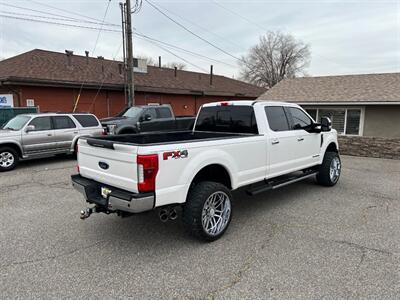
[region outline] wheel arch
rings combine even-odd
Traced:
[[[7,147],[14,149],[18,154],[21,159],[23,156],[23,152],[21,146],[19,144],[12,142],[6,142],[1,144],[0,143],[0,148]]]
[[[227,168],[221,164],[217,163],[213,163],[203,167],[196,173],[191,182],[191,186],[200,182],[205,181],[211,181],[220,183],[227,187],[227,188],[231,190],[232,188],[232,179],[230,174]]]

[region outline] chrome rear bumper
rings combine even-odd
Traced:
[[[85,178],[78,174],[71,176],[72,184],[74,188],[82,194],[87,202],[95,204],[111,212],[121,211],[131,213],[138,213],[154,209],[155,197],[154,193],[139,194],[133,193],[123,190],[102,184],[93,180]],[[110,193],[105,199],[101,194],[101,187],[105,187],[112,191]]]

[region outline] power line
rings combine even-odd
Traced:
[[[60,11],[65,12],[69,14],[75,15],[89,19],[97,21],[102,21],[99,19],[88,16],[75,12],[60,8],[47,4],[39,2],[34,0],[30,0],[30,2],[32,2],[42,6],[54,9]],[[113,23],[109,23],[110,26]],[[116,25],[118,26],[120,25],[114,24],[112,25]],[[104,24],[104,21],[103,22]]]
[[[74,105],[73,111],[74,113],[76,109],[79,102],[79,101],[83,87],[86,82],[86,78],[82,83],[81,87],[80,87],[78,95]],[[100,35],[103,29],[103,26],[101,26],[98,32],[94,47],[92,51],[93,55],[95,51],[97,46]],[[107,6],[102,20],[101,23],[104,23],[106,17],[110,6],[111,0],[108,0]]]
[[[236,66],[225,62],[220,60],[215,59],[193,51],[179,47],[170,43],[159,40],[138,32],[134,32],[134,35],[139,38],[155,42],[182,52],[184,52],[193,56],[196,56],[212,62],[223,64],[231,67],[236,69]],[[79,28],[99,31],[98,30],[102,29],[98,27],[93,27],[71,24],[40,20],[28,18],[11,16],[0,14],[0,17],[8,18],[13,19],[24,21],[36,22],[41,23],[54,25],[66,27]],[[119,33],[122,31],[116,30],[103,28],[102,31]]]
[[[38,15],[26,14],[14,12],[0,10],[0,13],[4,13],[14,15],[26,17],[30,17],[44,19],[54,20],[70,22],[82,23],[86,23],[98,25],[104,25],[106,24],[98,23],[100,22],[95,22],[83,20],[74,19],[66,18],[61,18],[45,16]],[[105,25],[107,26],[111,26],[120,27],[116,25]]]
[[[223,61],[212,58],[198,53],[194,52],[190,50],[185,49],[175,45],[153,38],[143,34],[136,31],[135,34],[138,38],[140,38],[150,40],[154,42],[159,43],[172,48],[192,55],[193,56],[197,56],[204,59],[218,63],[226,65],[231,67],[236,68],[237,66],[227,63]]]
[[[216,1],[217,0],[212,0],[213,3],[223,9],[241,18],[251,24],[257,27],[263,31],[263,32],[267,32],[269,30],[266,30],[263,26],[258,23],[253,21],[233,10],[232,10]],[[345,67],[347,70],[348,68],[338,63],[319,54],[315,54],[314,52],[313,56],[314,55],[321,58],[326,61],[333,63],[341,67]]]
[[[12,19],[16,19],[19,20],[35,22],[40,23],[50,24],[62,26],[72,27],[77,28],[81,28],[93,30],[98,30],[101,28],[95,27],[85,26],[81,25],[71,24],[56,22],[41,20],[34,19],[30,18],[19,17],[0,14],[0,18],[1,17]],[[120,33],[120,31],[106,28],[102,28],[102,31],[112,32],[116,32]]]
[[[148,0],[145,0],[147,3],[163,15],[171,21],[177,25],[182,28],[186,31],[200,39],[214,48],[237,60],[240,61],[241,61],[241,59],[223,49],[216,45],[189,29],[185,26],[171,17],[160,9],[160,8]]]
[[[234,68],[237,66],[218,60],[214,59],[210,57],[194,52],[180,47],[160,40],[151,37],[137,32],[134,32],[135,35],[140,38],[147,39],[181,51],[185,52],[194,56],[196,56],[215,62],[227,65]],[[97,27],[91,27],[72,24],[63,23],[40,20],[37,20],[29,18],[17,17],[0,14],[0,17],[8,18],[25,21],[29,21],[42,23],[56,25],[64,26],[68,27],[79,28],[94,30],[99,30],[102,28]],[[107,29],[103,28],[102,30],[104,31],[120,33],[121,31],[117,30]]]
[[[90,112],[103,86],[106,79],[106,76],[104,76],[99,88],[98,89],[95,95],[89,108],[89,112]],[[121,42],[118,48],[113,57],[113,61],[116,58],[121,48],[123,43]],[[113,65],[113,64],[110,63],[105,74],[110,70]]]
[[[207,73],[208,71],[205,69],[197,65],[192,63],[184,58],[183,58],[180,56],[167,49],[160,45],[156,44],[156,43],[149,40],[148,42],[149,42],[155,45],[165,51],[176,57],[181,60],[197,68],[198,69],[202,70],[202,71]]]
[[[46,14],[59,17],[65,17],[65,16],[57,14],[55,14],[38,10],[27,8],[19,6],[3,3],[0,2],[0,5],[2,5],[14,8],[30,11],[39,13]],[[74,18],[66,17],[72,20],[77,20],[79,19]]]
[[[236,47],[243,47],[232,41],[228,39],[221,35],[215,33],[207,28],[196,23],[187,18],[180,15],[166,8],[166,7],[159,4],[157,4],[159,7],[173,15],[174,15],[183,20],[201,29],[202,30],[207,32],[211,34],[220,39],[222,39],[226,41],[232,45]]]
[[[266,31],[265,30],[262,26],[255,22],[240,14],[234,11],[214,0],[212,0],[213,3],[223,9],[243,19],[249,23],[255,26],[264,31]]]

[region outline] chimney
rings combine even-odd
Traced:
[[[102,73],[104,73],[104,57],[102,56],[98,56],[97,58],[102,61]]]
[[[175,65],[174,70],[174,76],[177,77],[177,68]]]
[[[65,52],[67,56],[67,65],[70,66],[72,65],[72,59],[73,51],[69,50],[65,50]]]
[[[210,68],[210,85],[214,84],[213,83],[213,65],[211,65]]]
[[[89,51],[86,50],[85,52],[86,58],[87,65],[89,62]]]
[[[159,56],[159,68],[161,68],[161,56]]]

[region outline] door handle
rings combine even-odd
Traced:
[[[272,139],[272,145],[279,144],[279,140],[278,139],[274,139],[273,141]]]
[[[304,140],[304,138],[297,138],[297,142],[298,140],[299,142]]]
[[[72,133],[77,134],[78,134],[78,131],[75,131]]]
[[[49,137],[53,135],[51,134],[47,134],[48,137],[49,135]]]

